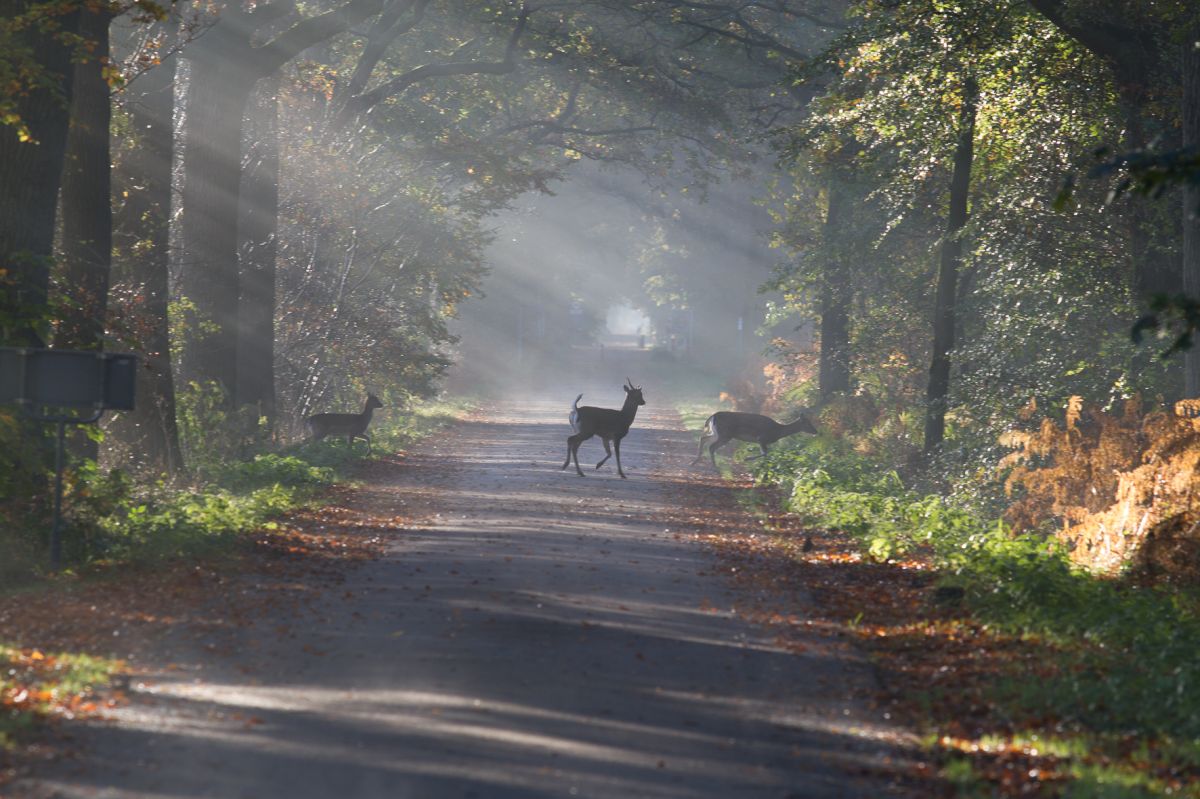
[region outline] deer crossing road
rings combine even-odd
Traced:
[[[78,758],[44,764],[17,788],[17,796],[106,797],[386,798],[675,797],[853,798],[895,795],[886,777],[867,769],[899,756],[891,742],[899,736],[860,697],[872,689],[871,671],[840,644],[818,639],[800,655],[779,650],[769,633],[732,613],[738,591],[719,574],[717,558],[698,543],[664,529],[663,512],[672,505],[671,481],[686,478],[695,443],[671,415],[644,408],[624,444],[625,481],[607,467],[583,480],[560,468],[572,391],[558,403],[502,403],[423,446],[385,476],[362,486],[351,503],[365,520],[395,514],[415,500],[414,472],[435,489],[428,520],[412,529],[391,529],[387,555],[350,570],[336,591],[325,591],[287,635],[271,634],[280,619],[260,619],[240,630],[225,655],[169,641],[131,686],[131,703],[77,736]]]

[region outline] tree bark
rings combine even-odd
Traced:
[[[1130,287],[1136,300],[1145,307],[1158,294],[1174,295],[1181,290],[1182,275],[1179,262],[1179,254],[1172,245],[1179,242],[1170,235],[1165,243],[1154,235],[1156,228],[1161,228],[1162,222],[1152,201],[1145,198],[1139,198],[1129,204],[1127,217],[1129,250],[1132,266]],[[1125,133],[1120,147],[1127,152],[1145,150],[1151,143],[1145,127],[1144,111],[1146,100],[1144,92],[1128,89],[1120,92],[1122,105],[1125,110]],[[1168,136],[1155,134],[1161,145],[1173,146],[1179,143],[1174,135]]]
[[[850,310],[853,294],[846,259],[838,239],[848,221],[850,198],[847,188],[831,168],[827,186],[827,212],[823,235],[827,253],[821,285],[820,310],[819,396],[822,404],[828,402],[835,394],[849,391],[851,387],[850,350]]]
[[[273,430],[276,417],[274,365],[274,315],[276,303],[276,272],[279,162],[277,78],[268,78],[259,82],[258,93],[251,117],[252,138],[247,163],[242,175],[241,254],[239,320],[241,343],[239,347],[236,404],[255,406]]]
[[[111,104],[109,87],[103,71],[109,60],[109,27],[112,17],[108,10],[85,10],[81,14],[79,30],[81,36],[93,44],[87,59],[75,64],[73,98],[61,189],[62,247],[61,289],[65,303],[55,340],[56,346],[74,349],[103,349],[112,249],[112,208],[110,140]],[[93,443],[89,448],[94,458],[96,449]]]
[[[134,410],[116,417],[109,429],[111,434],[140,456],[142,467],[174,474],[183,468],[176,417],[175,387],[171,364],[168,313],[169,297],[169,227],[170,223],[175,96],[173,91],[178,61],[173,55],[137,79],[124,94],[131,129],[136,139],[123,169],[128,194],[118,216],[116,235],[122,239],[128,259],[129,279],[141,298],[138,328],[144,336],[140,343],[142,359]]]
[[[34,51],[50,89],[40,87],[16,96],[15,109],[34,141],[21,141],[16,126],[0,123],[0,271],[0,341],[40,347],[44,342],[41,331],[45,318],[58,192],[62,176],[74,72],[71,62],[71,49],[37,26],[28,27],[16,35]],[[0,0],[0,20],[24,14],[34,4],[25,0]],[[75,31],[78,12],[60,18],[63,30]]]
[[[941,248],[934,312],[932,357],[927,392],[924,450],[928,455],[944,441],[945,421],[951,374],[951,354],[955,341],[957,293],[957,280],[963,249],[961,234],[969,215],[970,182],[974,153],[974,132],[978,100],[978,84],[972,75],[964,80],[962,103],[958,123],[958,139],[955,151],[946,229]]]
[[[104,74],[109,58],[109,27],[113,15],[106,9],[83,9],[80,13],[79,34],[92,47],[85,60],[75,62],[73,93],[60,200],[62,239],[58,288],[62,296],[62,309],[55,337],[55,346],[66,349],[103,349],[112,261],[112,204],[110,139],[111,105],[109,86]],[[99,458],[98,442],[78,431],[72,431],[70,448],[77,457],[94,461]]]
[[[1200,148],[1200,23],[1193,24],[1184,41],[1182,62],[1183,82],[1182,109],[1183,146]],[[1200,186],[1193,182],[1186,182],[1183,193],[1183,264],[1182,275],[1183,293],[1192,298],[1200,298]],[[1191,348],[1184,353],[1185,397],[1200,397],[1200,341],[1194,340]]]

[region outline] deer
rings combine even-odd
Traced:
[[[626,395],[623,407],[619,410],[577,405],[583,394],[578,394],[568,418],[575,433],[567,438],[568,450],[562,469],[566,469],[574,458],[575,468],[580,477],[586,476],[578,464],[578,451],[580,444],[594,436],[600,436],[607,454],[596,466],[597,471],[615,452],[618,472],[621,478],[628,479],[621,466],[620,451],[620,442],[627,434],[635,418],[638,407],[645,404],[641,386],[635,388],[627,376],[627,384],[623,386]]]
[[[705,446],[712,441],[708,452],[716,469],[715,451],[733,440],[757,443],[762,453],[751,458],[766,457],[770,445],[783,438],[801,432],[815,435],[818,431],[807,415],[802,414],[795,420],[786,424],[781,424],[766,416],[752,413],[721,411],[711,415],[705,422],[696,458],[692,461],[691,466],[702,460]]]
[[[321,413],[306,417],[305,422],[311,433],[311,442],[317,442],[330,435],[346,436],[348,445],[352,445],[353,439],[358,438],[365,440],[368,445],[368,454],[371,450],[371,439],[367,431],[374,409],[384,407],[380,400],[373,394],[369,394],[362,413]]]

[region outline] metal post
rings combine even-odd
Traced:
[[[56,475],[55,490],[54,513],[50,545],[51,550],[50,557],[52,570],[57,571],[61,565],[62,547],[61,535],[63,483],[63,459],[65,428],[65,422],[60,419],[57,423],[57,433],[55,467]]]

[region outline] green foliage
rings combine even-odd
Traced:
[[[312,499],[319,490],[349,477],[365,456],[365,444],[351,448],[338,441],[298,444],[273,453],[260,444],[242,459],[228,454],[238,447],[251,447],[245,440],[227,441],[218,436],[193,439],[199,468],[188,485],[138,482],[122,469],[100,470],[92,460],[73,464],[67,472],[64,505],[67,528],[64,538],[66,562],[78,566],[100,561],[135,563],[223,552],[235,545],[241,535],[270,525],[277,516]],[[374,431],[376,457],[405,448],[448,423],[464,407],[460,404],[426,403],[383,422]],[[27,579],[45,566],[45,549],[39,530],[45,527],[45,519],[30,515],[22,528],[7,518],[0,528],[0,550],[6,557],[0,564],[0,578]],[[189,413],[217,413],[218,404],[204,404],[217,395],[210,392],[189,403]]]
[[[249,406],[230,410],[223,388],[214,382],[198,383],[193,381],[176,392],[176,408],[180,442],[190,469],[202,475],[222,468],[224,464],[246,457],[265,448],[269,441],[269,431],[255,409]]]
[[[305,490],[317,485],[310,481],[296,486],[270,478],[293,476],[299,470],[293,469],[286,475],[249,465],[243,472],[252,478],[247,485],[232,489],[211,485],[203,488],[179,490],[166,487],[136,488],[129,481],[104,477],[80,484],[71,497],[85,497],[87,501],[71,504],[71,533],[67,536],[69,560],[79,563],[94,560],[144,562],[211,552],[228,545],[240,533],[257,529],[273,517],[293,507],[308,495]]]
[[[1036,534],[1015,535],[1003,524],[940,494],[922,495],[905,487],[899,477],[835,439],[796,439],[777,449],[756,468],[756,478],[783,486],[789,507],[812,525],[850,532],[872,558],[885,560],[918,550],[932,557],[946,583],[961,588],[975,617],[996,630],[1046,641],[1059,653],[1040,680],[1019,679],[997,686],[998,695],[1010,705],[1039,718],[1049,715],[1063,719],[1068,728],[1101,736],[1133,733],[1165,741],[1200,741],[1200,661],[1194,655],[1200,647],[1200,594],[1145,588],[1120,580],[1100,578],[1075,566],[1055,539]]]
[[[242,490],[253,490],[274,485],[299,486],[322,486],[331,484],[335,478],[335,471],[328,466],[317,465],[309,460],[293,455],[269,453],[256,455],[252,460],[224,464],[211,471],[210,476],[214,483],[225,488],[237,487]]]
[[[949,564],[969,560],[969,551],[1006,532],[1002,524],[984,521],[940,494],[922,495],[905,487],[897,471],[881,469],[877,463],[852,451],[842,438],[816,437],[778,448],[756,466],[756,479],[783,484],[788,491],[787,507],[811,525],[842,530],[855,536],[874,559],[887,560],[920,548],[932,550]]]
[[[960,450],[952,467],[961,472],[996,454],[988,449],[1029,397],[1050,408],[1077,393],[1108,405],[1140,392],[1148,397],[1173,391],[1178,378],[1129,342],[1128,321],[1139,313],[1129,225],[1115,222],[1098,180],[1076,188],[1074,204],[1053,203],[1064,174],[1087,152],[1116,145],[1128,121],[1105,64],[1072,41],[1030,6],[968,1],[948,12],[945,5],[917,0],[899,3],[854,2],[855,23],[827,52],[828,87],[812,106],[813,113],[778,140],[798,188],[785,197],[777,243],[793,255],[779,271],[774,286],[785,293],[784,308],[808,317],[829,274],[839,274],[855,288],[851,324],[852,370],[861,390],[879,398],[869,379],[893,359],[909,367],[895,396],[919,411],[924,400],[922,365],[928,364],[933,298],[932,274],[944,224],[956,117],[963,81],[970,74],[981,86],[969,220],[963,232],[964,258],[958,281],[956,345],[949,411],[954,430],[946,448]],[[1139,229],[1166,261],[1177,258],[1177,217],[1148,212]],[[824,229],[828,195],[837,189],[853,196],[854,224]]]

